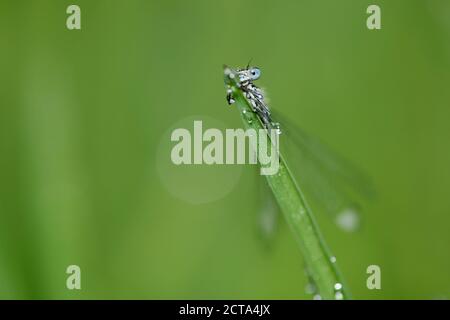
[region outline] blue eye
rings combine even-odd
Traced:
[[[253,80],[254,79],[258,79],[260,76],[260,70],[257,68],[253,68],[251,69],[250,70],[250,74]]]

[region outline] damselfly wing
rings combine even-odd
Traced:
[[[249,102],[264,127],[268,130],[276,129],[280,134],[283,129],[282,144],[280,148],[281,153],[290,153],[288,165],[298,181],[309,202],[335,217],[337,224],[347,231],[354,231],[359,225],[359,213],[362,203],[366,199],[372,199],[375,194],[371,181],[366,175],[349,161],[316,138],[308,134],[292,121],[278,113],[274,115],[267,105],[264,92],[252,82],[260,78],[261,72],[259,68],[247,66],[246,68],[233,71],[238,76],[240,88]],[[273,217],[268,220],[267,205],[263,205],[262,216],[266,226],[267,221],[274,221]],[[229,104],[234,102],[232,91],[227,89],[227,100]],[[269,210],[277,210],[276,206],[270,205]],[[265,199],[260,203],[267,204]],[[263,197],[273,197],[267,194]]]

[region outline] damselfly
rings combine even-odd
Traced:
[[[245,69],[239,69],[235,71],[230,70],[232,75],[236,75],[239,79],[239,87],[242,91],[252,107],[253,110],[258,116],[263,125],[267,130],[276,129],[278,133],[281,133],[279,123],[274,122],[272,119],[271,113],[265,99],[263,90],[252,83],[259,78],[261,74],[260,68],[247,66]],[[226,97],[228,104],[232,104],[235,102],[231,88],[228,87]]]
[[[375,193],[370,180],[365,174],[351,163],[316,138],[308,134],[291,121],[279,113],[273,114],[266,102],[264,91],[252,82],[260,78],[261,74],[260,68],[247,66],[245,68],[236,70],[228,69],[232,77],[237,77],[239,88],[247,99],[253,110],[267,130],[275,129],[281,134],[280,124],[273,119],[280,120],[284,133],[280,149],[283,154],[289,154],[287,158],[296,160],[288,164],[301,185],[311,203],[319,209],[334,216],[337,224],[346,231],[354,231],[359,225],[359,216],[360,204],[366,199],[373,198]],[[231,87],[227,87],[226,101],[232,105],[235,101]],[[273,208],[273,203],[269,200],[270,196],[265,196],[263,203]],[[265,207],[262,211],[266,216],[263,221],[274,221],[274,218],[267,217],[268,211]]]

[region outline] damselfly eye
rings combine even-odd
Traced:
[[[257,68],[253,68],[249,70],[250,72],[251,78],[254,80],[258,79],[260,76],[260,70]]]

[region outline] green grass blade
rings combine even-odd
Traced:
[[[279,159],[280,158],[279,170],[277,174],[265,176],[270,187],[302,252],[308,269],[322,299],[349,299],[349,293],[344,285],[337,268],[335,258],[330,255],[327,247],[321,235],[312,213],[305,200],[302,192],[289,170],[283,157],[280,151]],[[235,105],[238,109],[242,117],[246,129],[252,129],[257,130],[264,129],[256,114],[251,111],[251,107],[247,99],[245,98],[236,81],[236,76],[230,78],[229,74],[235,74],[225,66],[225,84],[232,89],[235,100]],[[260,148],[257,144],[254,148]]]

